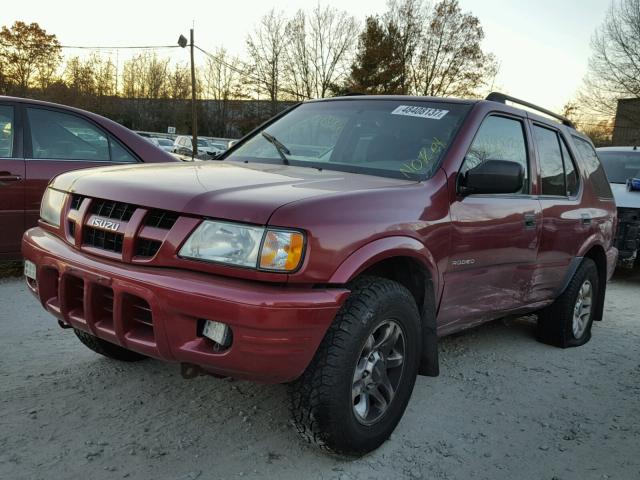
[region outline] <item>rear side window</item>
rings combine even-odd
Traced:
[[[5,105],[0,105],[0,158],[9,158],[13,156],[14,134],[15,129],[14,126],[14,112],[13,107]]]
[[[566,196],[567,192],[565,178],[564,165],[560,142],[556,132],[536,125],[534,128],[534,133],[541,173],[541,195]]]
[[[600,198],[607,199],[612,199],[613,195],[604,169],[592,145],[587,141],[579,137],[575,136],[573,138],[579,155],[583,163],[587,177],[592,185],[595,192]]]
[[[575,196],[578,192],[579,183],[577,172],[573,160],[565,142],[561,136],[560,140],[565,176],[566,190],[568,196]]]
[[[109,142],[106,134],[87,121],[71,114],[36,108],[28,108],[27,110],[31,131],[32,157],[36,159],[51,159],[97,161],[109,161]]]
[[[465,158],[461,171],[462,174],[488,160],[506,160],[516,162],[522,165],[524,173],[523,189],[518,193],[529,194],[529,173],[526,143],[522,122],[509,118],[497,116],[489,116],[483,122]]]

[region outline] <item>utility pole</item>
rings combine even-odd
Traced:
[[[197,122],[196,88],[194,57],[194,31],[193,27],[190,31],[190,48],[191,70],[192,105],[192,142],[193,146],[192,151],[192,161],[197,153],[198,147]]]

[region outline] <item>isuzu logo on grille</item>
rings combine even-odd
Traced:
[[[99,218],[94,218],[92,221],[92,226],[112,231],[118,231],[120,224],[115,222]]]

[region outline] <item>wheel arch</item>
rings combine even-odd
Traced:
[[[601,245],[597,244],[590,247],[582,257],[591,259],[596,265],[598,273],[598,279],[599,283],[594,314],[594,321],[600,321],[603,319],[604,303],[606,293],[607,279],[607,257],[604,249]]]
[[[599,284],[598,289],[598,293],[595,304],[594,315],[594,321],[600,321],[603,319],[604,303],[606,293],[607,277],[607,256],[604,247],[598,243],[592,243],[583,248],[578,256],[574,257],[568,268],[564,281],[556,297],[560,295],[565,291],[578,268],[585,258],[588,258],[594,262],[597,268]]]
[[[395,281],[407,288],[414,298],[419,309],[421,318],[423,344],[420,367],[420,375],[437,376],[439,372],[436,311],[436,295],[439,283],[438,270],[432,255],[422,243],[410,237],[387,237],[370,243],[351,254],[336,271],[331,279],[331,284],[347,284],[362,275],[375,276]]]

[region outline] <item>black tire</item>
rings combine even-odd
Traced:
[[[553,304],[538,313],[537,336],[538,340],[544,343],[562,348],[577,347],[585,344],[590,340],[594,314],[599,292],[600,284],[597,267],[592,259],[584,258],[564,292],[557,298]],[[583,328],[577,335],[574,331],[574,313],[580,292],[585,282],[589,282],[592,290],[591,297],[591,309]]]
[[[333,453],[352,456],[360,456],[379,447],[391,434],[402,417],[412,393],[418,371],[422,343],[420,317],[414,298],[406,288],[396,282],[376,277],[362,277],[350,285],[351,293],[331,325],[310,364],[301,377],[290,385],[290,407],[294,423],[299,433],[305,440]],[[393,370],[384,371],[388,381],[394,374],[395,391],[386,408],[378,414],[382,416],[371,424],[364,424],[356,416],[353,388],[356,369],[369,353],[365,353],[365,344],[372,339],[374,334],[389,325],[395,333],[399,328],[403,346],[401,371]],[[396,350],[392,350],[381,363],[385,367]],[[367,402],[367,412],[374,410],[368,407],[375,404]],[[361,389],[368,398],[368,389]]]
[[[124,348],[96,337],[81,330],[75,329],[73,330],[81,342],[91,350],[99,354],[112,359],[128,362],[133,362],[143,360],[149,357]]]

